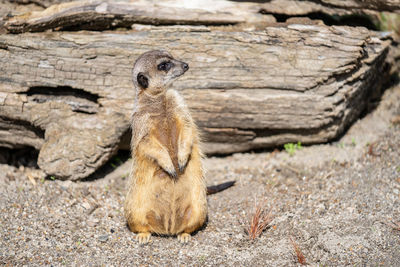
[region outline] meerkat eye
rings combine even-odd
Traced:
[[[173,63],[169,61],[165,61],[161,63],[160,63],[157,68],[159,69],[157,70],[164,71],[168,71],[172,68],[173,64]]]

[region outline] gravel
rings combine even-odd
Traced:
[[[152,236],[152,242],[143,246],[135,242],[135,235],[128,230],[123,214],[126,174],[129,170],[129,162],[103,177],[89,181],[74,182],[45,179],[40,170],[4,165],[0,165],[0,265],[19,266],[23,265],[114,266],[150,265],[163,266],[198,266],[227,265],[250,266],[295,266],[299,264],[290,237],[298,245],[308,264],[329,266],[358,265],[400,266],[400,231],[390,226],[390,222],[400,222],[400,125],[396,120],[400,115],[400,86],[386,91],[378,107],[351,127],[342,138],[333,143],[304,147],[291,156],[285,151],[239,154],[226,157],[214,157],[206,159],[207,181],[210,185],[232,180],[238,181],[234,187],[208,197],[209,217],[207,225],[201,230],[194,234],[190,243],[183,245],[174,237]],[[274,219],[258,239],[251,241],[244,230],[255,201],[265,204],[265,208],[272,208]]]

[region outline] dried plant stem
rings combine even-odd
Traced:
[[[386,224],[394,230],[400,231],[400,222],[388,222],[390,221],[386,222]]]
[[[271,222],[273,218],[271,213],[272,209],[266,209],[265,206],[265,201],[258,204],[257,205],[257,201],[255,201],[254,208],[254,212],[250,217],[247,226],[246,230],[250,239],[254,240],[259,237],[264,230],[268,227]]]
[[[295,241],[289,236],[289,238],[294,249],[297,257],[297,261],[302,265],[307,265],[306,259],[305,258],[299,247]]]

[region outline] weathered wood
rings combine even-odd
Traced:
[[[400,0],[352,0],[348,1],[336,0],[302,1],[296,0],[271,0],[260,4],[261,11],[265,13],[288,15],[292,16],[305,15],[318,12],[333,15],[344,15],[366,13],[371,14],[371,11],[383,11],[400,12]]]
[[[340,0],[321,0],[317,1],[324,5],[341,8],[348,9],[367,9],[379,11],[394,11],[396,12],[400,11],[400,0],[348,0],[344,1]]]
[[[165,6],[147,1],[143,2],[132,2],[96,1],[75,1],[51,6],[45,10],[33,12],[14,17],[8,20],[5,24],[6,29],[12,33],[45,31],[47,29],[54,29],[61,30],[74,28],[96,30],[103,30],[113,28],[122,27],[129,28],[135,23],[158,25],[184,24],[187,25],[228,25],[244,23],[259,23],[274,22],[273,17],[267,17],[260,14],[255,10],[250,10],[251,5],[245,3],[233,5],[226,1],[220,1],[224,4],[224,10],[218,10],[218,6],[213,5],[213,10],[169,6]],[[249,7],[243,9],[237,7]]]
[[[370,93],[379,89],[385,73],[385,59],[391,40],[382,40],[378,33],[371,32],[363,28],[343,27],[309,26],[293,24],[286,27],[267,27],[265,31],[245,32],[228,32],[208,31],[203,26],[199,32],[197,27],[169,28],[139,32],[110,33],[88,32],[65,33],[61,32],[43,33],[28,33],[17,35],[0,35],[0,146],[17,147],[28,145],[40,149],[38,164],[48,174],[67,179],[78,179],[88,176],[110,158],[119,145],[121,139],[128,131],[134,96],[131,78],[132,65],[137,56],[147,50],[161,48],[166,49],[190,64],[190,71],[173,85],[186,99],[196,121],[204,134],[206,153],[226,153],[278,146],[288,142],[316,143],[328,141],[338,136],[362,111]]]
[[[228,25],[249,24],[260,27],[273,23],[277,20],[272,15],[301,16],[318,13],[330,15],[344,15],[365,13],[369,14],[373,11],[385,11],[400,12],[400,0],[375,0],[365,1],[353,0],[349,1],[331,0],[309,1],[285,0],[276,0],[261,2],[254,2],[219,0],[188,1],[180,0],[159,1],[145,0],[132,2],[127,0],[123,1],[108,1],[92,0],[90,1],[54,1],[54,5],[49,6],[50,1],[31,1],[48,8],[42,11],[35,11],[9,18],[5,18],[5,28],[12,33],[45,31],[49,29],[58,30],[72,29],[103,30],[121,27],[129,28],[135,23],[155,25],[169,25],[173,24],[196,25]]]
[[[52,5],[64,2],[71,2],[71,0],[9,0],[9,2],[24,5],[32,4],[36,5],[40,7],[46,8]]]
[[[296,0],[301,5],[303,1],[307,4],[315,3],[329,7],[344,9],[352,8],[350,9],[367,9],[379,11],[396,11],[400,10],[400,0],[345,0],[347,1],[339,0],[318,0],[300,1]],[[42,7],[48,7],[55,4],[66,2],[72,2],[67,0],[9,0],[9,2],[13,2],[23,4],[28,4],[32,3]],[[152,0],[142,0],[139,2],[150,3],[158,3],[164,5],[171,5],[171,3],[175,5],[182,5],[180,6],[188,5],[188,1],[184,0],[168,0],[164,1]],[[219,0],[211,0],[194,1],[192,0],[190,4],[193,5],[201,5],[209,7],[223,1]],[[280,4],[277,2],[286,2],[286,0],[265,0],[260,2],[276,2],[273,4]],[[285,6],[290,9],[293,6]],[[245,0],[240,2],[246,2]],[[253,2],[252,0],[247,2]],[[295,2],[294,0],[290,2]]]

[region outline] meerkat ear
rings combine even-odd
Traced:
[[[137,80],[140,86],[144,89],[146,89],[148,86],[148,79],[141,71],[137,76]]]

